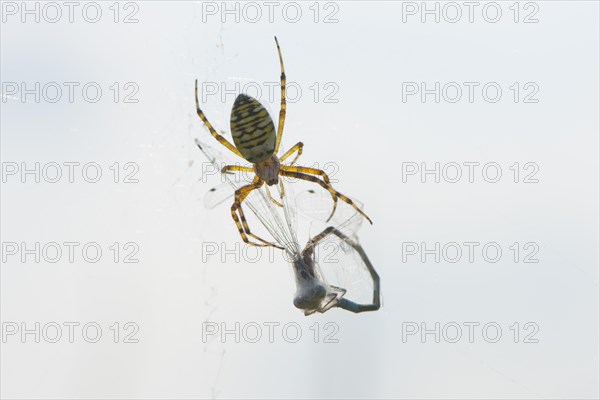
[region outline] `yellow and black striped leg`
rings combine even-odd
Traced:
[[[235,165],[225,165],[221,170],[221,174],[226,174],[233,175],[233,172],[242,172],[254,174],[254,172],[253,168]],[[256,175],[253,181],[253,182],[253,184],[256,180]],[[241,178],[236,178],[239,179]]]
[[[243,226],[244,233],[253,238],[263,243],[263,244],[254,243],[249,241],[245,240],[241,232],[242,238],[245,242],[251,245],[259,247],[266,247],[270,246],[279,249],[284,250],[284,248],[273,243],[267,241],[252,233],[251,232],[247,222],[244,214],[240,204],[240,206],[237,210]],[[236,224],[238,223],[236,219],[237,216],[233,218],[236,220]],[[239,224],[238,227],[239,230]]]
[[[207,119],[200,107],[199,108],[197,81],[196,79],[195,84],[195,98],[197,113],[198,115],[213,137],[218,141],[224,146],[237,155],[243,158],[242,154],[225,138],[218,133],[216,131]]]
[[[281,180],[279,181],[280,191],[280,198],[283,199],[285,192],[283,182],[283,180]]]
[[[283,205],[279,202],[273,198],[268,187],[269,186],[265,186],[266,191],[269,199],[275,204],[280,207],[283,207]]]
[[[230,174],[234,171],[239,172],[245,172],[252,173],[254,172],[253,168],[234,165],[225,165],[221,170],[222,175],[223,174]]]
[[[355,205],[353,201],[344,195],[338,192],[329,184],[319,179],[315,176],[299,172],[290,171],[282,168],[280,172],[281,175],[294,178],[301,179],[317,183],[318,184],[330,192],[332,196],[339,198],[351,206],[364,217],[372,224],[372,220],[360,209]],[[327,220],[331,219],[331,217]]]
[[[244,242],[257,247],[264,247],[271,246],[280,249],[284,248],[267,241],[252,233],[251,232],[242,209],[241,204],[251,191],[258,189],[265,183],[257,177],[256,177],[252,184],[247,185],[235,191],[234,203],[231,208],[231,214],[233,219]],[[251,242],[247,237],[249,236],[263,243],[257,243]]]
[[[318,169],[305,167],[285,166],[281,166],[280,169],[285,171],[302,173],[304,174],[317,175],[322,177],[324,182],[331,187],[330,179],[327,174],[323,171]],[[333,200],[333,208],[331,213],[327,221],[328,222],[333,216],[336,210],[337,206],[337,199],[336,195],[330,192],[332,196]]]
[[[327,174],[323,171],[319,169],[307,167],[298,166],[284,165],[280,166],[280,170],[292,172],[299,172],[304,174],[317,175],[323,178],[324,182],[331,186],[330,180]]]
[[[290,156],[295,152],[297,151],[297,153],[293,161],[289,164],[290,166],[294,164],[300,156],[302,154],[303,148],[303,142],[299,142],[291,148],[286,152],[279,158],[279,161],[282,162]]]
[[[284,126],[286,111],[286,78],[283,61],[279,44],[277,38],[275,37],[276,44],[280,63],[281,73],[280,77],[281,93],[281,104],[280,109],[279,120],[277,130],[277,134],[274,154],[277,154],[280,144],[282,137]]]

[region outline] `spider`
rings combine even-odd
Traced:
[[[231,111],[230,126],[235,147],[224,137],[217,132],[208,120],[200,108],[198,98],[198,80],[195,81],[195,98],[197,114],[214,138],[233,153],[251,163],[253,167],[248,167],[233,165],[227,165],[222,168],[221,173],[246,172],[255,173],[255,177],[251,183],[236,190],[234,196],[234,202],[231,208],[231,214],[243,241],[251,245],[262,247],[270,246],[282,248],[259,237],[251,232],[241,207],[242,202],[253,190],[260,189],[266,182],[268,196],[277,206],[282,205],[271,197],[267,187],[280,183],[280,197],[284,195],[283,186],[278,176],[294,178],[313,182],[321,186],[330,193],[333,199],[333,208],[330,218],[335,213],[338,198],[352,206],[372,224],[371,219],[346,196],[333,189],[328,176],[325,172],[319,169],[293,165],[302,153],[303,143],[299,142],[278,158],[277,155],[282,137],[286,113],[286,77],[280,47],[275,36],[281,71],[280,79],[281,93],[281,101],[278,126],[276,132],[273,121],[264,106],[257,100],[245,94],[238,94]],[[295,157],[289,165],[281,164],[295,152]],[[260,243],[253,242],[247,237],[252,237]]]

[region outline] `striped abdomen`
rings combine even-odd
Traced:
[[[252,163],[256,163],[267,160],[275,151],[276,133],[274,124],[266,109],[256,99],[241,93],[236,99],[233,106],[230,119],[230,125],[234,143],[236,147],[245,159]]]

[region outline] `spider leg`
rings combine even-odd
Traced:
[[[222,175],[223,174],[232,174],[232,171],[240,172],[253,173],[255,173],[254,172],[253,168],[235,165],[225,165],[221,170]]]
[[[279,158],[279,161],[282,162],[290,156],[297,150],[297,154],[294,159],[289,165],[291,166],[295,163],[302,153],[303,147],[303,142],[299,142],[291,148],[286,152]]]
[[[253,169],[254,168],[235,165],[226,165],[221,169],[221,173],[224,174],[234,175],[232,171],[238,172],[242,172],[255,174]],[[256,181],[256,175],[255,177],[254,181],[255,179]]]
[[[280,79],[281,91],[281,102],[279,119],[277,131],[276,141],[274,154],[277,154],[280,144],[282,137],[285,119],[286,113],[286,78],[283,61],[279,44],[277,38],[275,37],[276,44],[279,58],[281,71]]]
[[[329,184],[319,179],[315,176],[309,175],[304,173],[291,171],[286,168],[304,168],[302,167],[281,167],[280,172],[281,175],[309,181],[314,182],[318,184],[328,191],[334,196],[342,200],[353,207],[356,210],[372,224],[372,220],[360,209],[355,205],[353,201],[344,195],[337,191]]]
[[[229,171],[251,172],[254,172],[253,168],[235,165],[226,165],[221,169],[221,173],[226,174],[224,173],[229,173]]]
[[[283,199],[285,192],[283,182],[281,179],[279,183],[280,189],[280,198]]]
[[[323,171],[318,169],[305,167],[296,167],[289,165],[291,166],[280,166],[280,169],[286,171],[297,172],[305,174],[316,175],[321,176],[324,182],[331,187],[330,179],[327,174]],[[330,191],[333,199],[333,208],[331,213],[327,221],[327,222],[331,219],[334,214],[337,207],[337,201],[338,197],[334,193]]]
[[[273,198],[268,187],[269,186],[265,186],[266,191],[269,199],[275,204],[280,207],[283,207],[283,205],[279,202]]]
[[[360,256],[368,270],[372,278],[374,287],[372,304],[358,304],[343,297],[336,306],[352,312],[359,313],[365,311],[377,311],[380,307],[380,278],[367,256],[362,246],[353,240],[334,227],[328,227],[323,232],[310,239],[302,253],[303,257],[312,257],[314,250],[314,246],[330,234],[334,234],[340,238],[343,241],[351,246]]]
[[[244,242],[257,247],[264,247],[271,246],[276,248],[283,249],[282,247],[267,241],[252,233],[251,232],[242,209],[241,204],[244,200],[253,190],[258,189],[264,184],[264,181],[257,177],[256,177],[252,183],[236,190],[234,198],[234,202],[231,208],[231,214],[233,219]],[[247,237],[249,236],[263,243],[257,243],[251,242]]]
[[[250,230],[244,214],[240,206],[238,210],[240,218],[244,228],[245,233],[250,236],[265,244],[253,243],[249,241],[244,241],[247,243],[254,246],[261,247],[270,247],[268,246],[274,247],[278,249],[285,250],[284,248],[273,243],[269,242],[250,232]]]
[[[225,138],[216,131],[210,123],[199,106],[198,96],[197,79],[195,82],[195,94],[196,110],[198,115],[203,122],[206,127],[214,138],[218,141],[224,146],[237,155],[244,158],[234,145],[233,145]]]

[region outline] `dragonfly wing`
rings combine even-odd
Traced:
[[[218,186],[212,188],[208,191],[204,197],[204,204],[205,208],[209,209],[213,209],[224,202],[228,200],[233,201],[234,189],[229,183],[225,183]]]
[[[370,270],[371,266],[361,253],[357,247],[364,251],[356,239],[348,236],[341,238],[335,235],[330,234],[318,243],[315,248],[315,260],[319,265],[326,281],[331,285],[343,288],[346,290],[345,298],[353,302],[360,304],[368,304],[372,302],[375,283]]]
[[[355,238],[362,225],[364,218],[355,210],[342,201],[338,200],[338,205],[336,211],[329,221],[333,207],[333,201],[331,196],[327,191],[310,189],[298,193],[296,197],[296,202],[298,213],[316,223],[316,225],[322,225],[324,230],[324,226],[333,226],[347,235]],[[353,200],[357,207],[362,208],[362,202],[354,199]]]
[[[357,234],[361,227],[364,219],[355,209],[340,201],[333,217],[327,221],[331,214],[333,203],[331,195],[326,191],[308,189],[298,193],[296,199],[298,214],[312,222],[310,230],[312,235],[322,232],[326,227],[334,227],[343,234],[346,238],[330,234],[321,239],[315,247],[315,258],[325,279],[328,284],[343,288],[347,291],[344,298],[358,304],[368,304],[372,302],[375,285],[369,266],[371,267],[357,248],[363,249],[359,244]],[[362,209],[362,202],[352,199],[358,207]]]
[[[253,190],[243,202],[242,208],[249,208],[265,228],[280,245],[286,248],[287,252],[293,255],[301,254],[298,242],[295,238],[295,232],[291,231],[289,222],[280,207],[275,205],[268,197],[266,193],[265,186],[259,189]],[[215,188],[207,193],[205,200],[205,205],[214,207],[221,203],[234,194],[235,190],[251,182],[247,180],[239,179],[240,174],[224,174],[220,173],[222,167],[225,163],[234,164],[219,152],[213,149],[209,146],[196,139],[196,143],[198,147],[213,166],[218,167],[218,174],[220,178],[225,180],[225,184]],[[276,200],[279,196],[279,191],[271,189],[271,194]],[[255,227],[250,220],[248,221],[253,233],[260,234],[254,231],[260,227]],[[269,240],[267,236],[263,236],[267,240]]]

